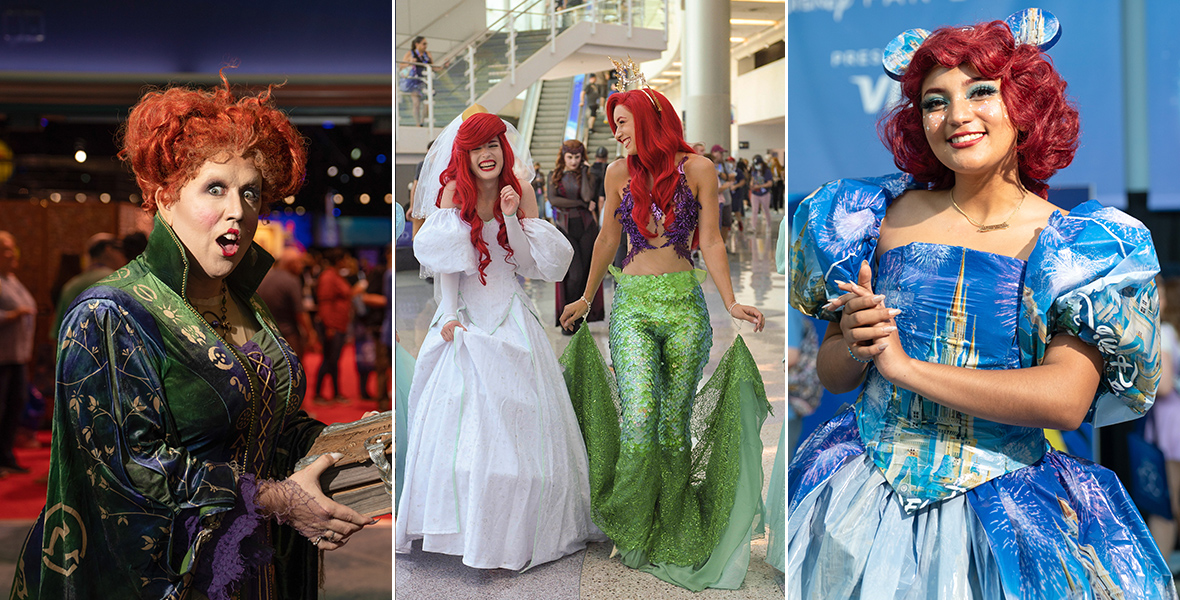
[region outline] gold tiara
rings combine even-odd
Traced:
[[[625,63],[607,56],[615,67],[616,79],[615,90],[619,92],[626,92],[629,85],[636,83],[640,86],[636,88],[644,93],[649,99],[657,112],[661,112],[661,106],[652,93],[645,76],[639,69],[629,54]]]

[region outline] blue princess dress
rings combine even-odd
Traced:
[[[864,388],[855,404],[818,429],[799,449],[788,469],[788,598],[1052,598],[1177,598],[1171,573],[1131,500],[1112,472],[1095,464],[1050,450],[1041,429],[1001,424],[969,416],[892,385],[869,364]],[[1158,298],[1153,278],[1159,268],[1149,232],[1135,219],[1091,200],[1067,214],[1053,213],[1028,261],[955,246],[912,242],[875,257],[879,227],[889,203],[914,184],[907,174],[875,179],[836,181],[825,186],[798,208],[790,264],[790,303],[805,313],[835,321],[838,316],[820,307],[840,294],[836,281],[855,281],[862,259],[873,265],[874,291],[886,295],[886,305],[903,311],[895,318],[906,354],[932,362],[982,369],[1012,369],[1039,365],[1054,334],[1074,335],[1099,349],[1104,359],[1103,378],[1087,418],[1096,427],[1140,417],[1151,405],[1159,375]]]

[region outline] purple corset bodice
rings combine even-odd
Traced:
[[[672,246],[679,257],[691,260],[691,245],[698,222],[699,214],[699,206],[688,185],[684,170],[685,156],[678,165],[679,181],[674,191],[672,204],[675,218],[671,226],[663,232],[666,241],[659,248]],[[630,249],[623,261],[624,268],[640,251],[656,249],[643,234],[631,215],[634,205],[629,183],[624,188],[620,204],[615,213],[630,243]],[[654,202],[651,211],[657,222],[662,223],[665,215]]]

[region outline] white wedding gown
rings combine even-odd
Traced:
[[[499,222],[485,223],[482,234],[493,259],[485,269],[486,285],[479,283],[477,254],[471,242],[469,226],[459,218],[458,209],[440,209],[427,219],[413,242],[418,261],[438,274],[459,273],[457,316],[467,331],[456,328],[453,343],[441,339],[442,305],[436,313],[419,354],[409,396],[409,441],[395,531],[396,552],[409,553],[412,540],[423,539],[422,550],[463,556],[463,564],[478,568],[525,569],[583,549],[587,541],[606,539],[591,521],[588,465],[585,447],[556,356],[540,323],[538,311],[521,287],[516,275],[556,282],[563,278],[574,252],[563,235],[542,219],[521,220],[532,258],[517,267],[505,261],[506,252],[496,240]]]

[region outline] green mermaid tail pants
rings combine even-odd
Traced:
[[[610,321],[610,347],[616,374],[612,377],[587,330],[578,331],[560,360],[589,453],[593,520],[621,550],[624,563],[693,590],[715,587],[737,588],[742,583],[748,562],[750,533],[755,516],[761,512],[761,441],[758,434],[769,408],[757,366],[740,336],[726,353],[708,383],[697,391],[712,343],[712,331],[697,274],[691,271],[652,276],[628,276],[615,271],[617,286]]]

